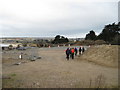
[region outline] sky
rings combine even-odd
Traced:
[[[112,24],[114,22],[118,23],[118,1],[120,0],[0,0],[0,36],[3,37],[54,37],[57,35],[62,35],[69,38],[84,38],[87,33],[89,33],[90,30],[94,30],[96,32],[96,36],[97,35],[101,32],[105,25],[110,24]]]

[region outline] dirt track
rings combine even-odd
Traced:
[[[3,76],[9,77],[12,79],[4,79],[3,82],[3,87],[27,88],[71,88],[96,87],[101,76],[101,82],[98,86],[105,87],[116,87],[118,84],[118,69],[105,66],[101,66],[97,64],[83,60],[79,60],[79,58],[77,55],[74,60],[71,60],[71,58],[68,62],[65,57],[65,54],[64,49],[66,48],[60,48],[62,49],[56,48],[45,49],[40,48],[42,49],[32,49],[25,51],[23,51],[23,53],[27,53],[32,52],[32,53],[37,52],[38,55],[42,57],[42,59],[39,59],[33,62],[32,62],[28,60],[21,60],[24,61],[28,61],[27,63],[23,63],[20,65],[12,65],[17,61],[21,61],[17,59],[16,60],[8,59],[4,58],[6,56],[7,58],[11,54],[7,54],[14,52],[14,56],[16,57],[18,52],[16,51],[11,51],[4,54],[3,55],[4,61],[3,66]]]

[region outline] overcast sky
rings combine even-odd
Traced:
[[[120,0],[1,0],[0,3],[0,28],[1,36],[12,36],[12,37],[16,36],[20,37],[18,36],[41,37],[53,37],[59,34],[60,35],[62,35],[66,37],[73,37],[78,38],[85,37],[85,36],[90,30],[94,30],[98,35],[101,32],[104,27],[104,25],[110,24],[114,22],[118,23],[118,1]]]

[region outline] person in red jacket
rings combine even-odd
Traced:
[[[74,48],[71,48],[71,58],[74,59],[74,52],[75,52]]]

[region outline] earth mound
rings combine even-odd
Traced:
[[[80,60],[86,60],[97,64],[107,66],[114,67],[118,67],[118,55],[119,57],[118,53],[119,55],[118,51],[120,46],[116,45],[100,45],[98,46],[93,46],[89,48],[85,51],[83,55],[80,56]]]

